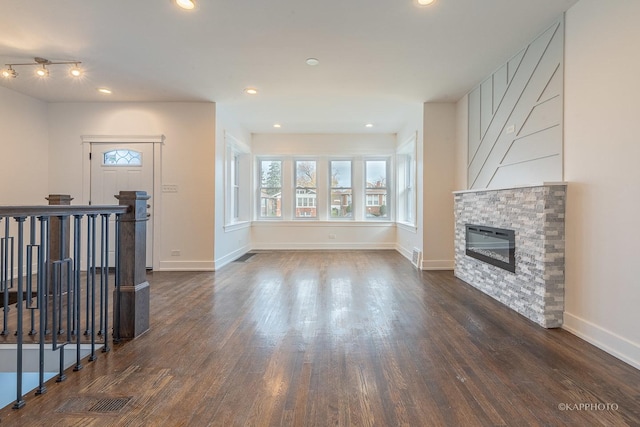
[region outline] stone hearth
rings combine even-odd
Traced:
[[[547,183],[539,185],[502,189],[470,190],[455,192],[455,275],[459,278],[494,298],[533,321],[546,328],[560,327],[563,321],[564,293],[565,236],[564,232],[566,187],[564,183]],[[476,224],[515,230],[515,247],[516,269],[513,273],[471,257],[465,254],[465,224]]]

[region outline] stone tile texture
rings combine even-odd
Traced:
[[[497,190],[482,190],[455,194],[455,275],[459,278],[494,298],[533,321],[546,328],[554,328],[562,326],[564,309],[565,219],[566,185],[556,184]],[[474,224],[515,230],[515,242],[516,273],[510,272],[465,255],[465,224]]]

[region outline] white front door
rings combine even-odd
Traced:
[[[115,196],[121,191],[145,191],[152,197],[148,201],[150,218],[147,224],[146,267],[152,269],[153,261],[153,220],[154,190],[153,186],[154,158],[154,143],[91,143],[91,170],[90,203],[94,205],[113,205],[119,203]],[[110,224],[110,240],[109,245],[111,249],[115,248],[114,226]],[[110,249],[110,261],[109,265],[113,266],[112,251]]]

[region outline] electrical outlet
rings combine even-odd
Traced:
[[[506,129],[506,134],[511,134],[515,132],[515,125],[511,124],[513,125],[508,126]]]
[[[181,255],[181,251],[179,249],[177,250],[171,250],[171,256],[179,256]]]
[[[330,233],[328,236],[329,239],[336,239],[336,234]]]

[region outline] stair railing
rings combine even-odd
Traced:
[[[96,206],[75,205],[47,206],[0,206],[0,307],[3,311],[0,335],[0,343],[11,343],[16,345],[16,399],[12,408],[19,409],[25,405],[23,385],[25,343],[38,346],[38,384],[35,395],[46,394],[45,375],[45,352],[59,352],[59,364],[56,382],[66,380],[65,347],[75,344],[75,364],[72,371],[83,369],[81,348],[89,348],[88,361],[96,360],[98,346],[103,353],[111,350],[109,334],[113,342],[134,337],[127,328],[127,322],[135,322],[137,313],[121,313],[122,303],[129,310],[126,298],[121,296],[121,282],[132,274],[124,274],[121,268],[123,259],[128,270],[128,259],[138,259],[145,250],[140,241],[146,240],[146,192],[119,192],[120,205]],[[139,227],[137,232],[123,231],[123,223],[127,227]],[[144,263],[137,276],[145,276]],[[113,317],[113,327],[109,321],[110,313]],[[148,312],[142,314],[148,322]],[[113,292],[113,301],[108,297]]]

